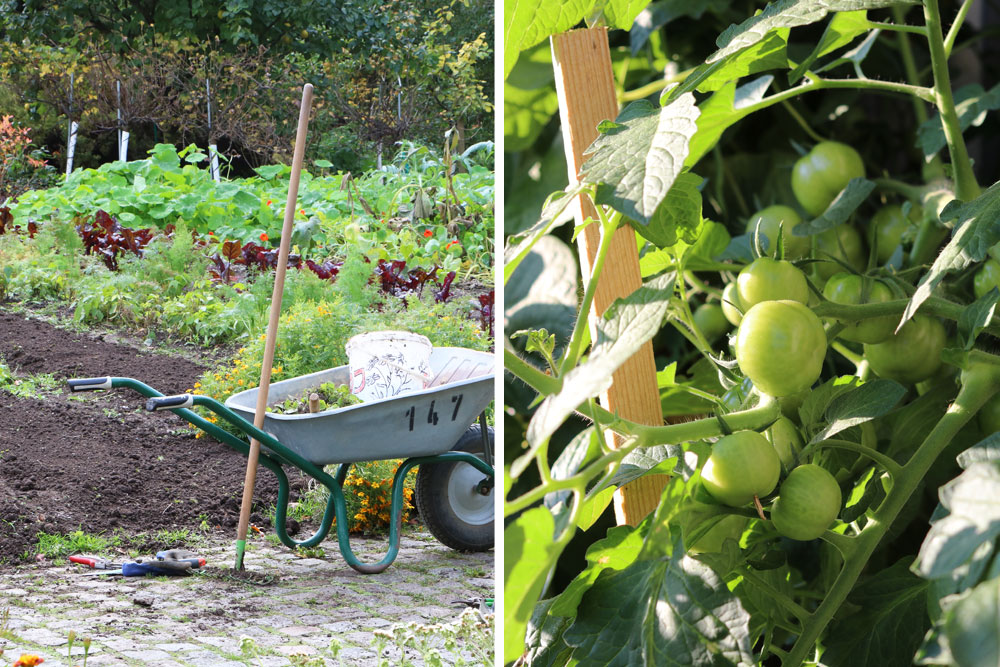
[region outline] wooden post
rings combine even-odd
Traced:
[[[552,36],[551,41],[556,84],[570,183],[574,184],[585,160],[584,152],[598,136],[597,127],[602,120],[612,120],[619,114],[606,28],[573,31]],[[651,343],[647,343],[614,373],[612,387],[599,399],[606,409],[632,421],[652,425],[663,424],[656,378],[656,368]],[[616,232],[602,271],[590,315],[592,337],[596,338],[596,321],[616,299],[630,294],[642,285],[635,234],[631,228],[623,227]],[[667,476],[646,476],[626,485],[615,494],[615,511],[618,524],[637,524],[658,505]],[[590,224],[578,238],[583,279],[587,281],[599,245],[600,231],[598,224]],[[574,206],[578,224],[588,217],[597,220],[597,215],[589,198],[579,197]]]

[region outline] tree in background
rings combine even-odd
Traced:
[[[493,51],[488,36],[493,23],[492,5],[482,0],[454,0],[444,5],[417,0],[286,3],[278,0],[182,2],[95,0],[0,0],[0,109],[34,126],[39,142],[58,152],[65,142],[65,123],[70,114],[81,123],[77,162],[89,167],[116,157],[117,111],[139,147],[166,140],[179,144],[216,142],[236,165],[255,166],[290,154],[299,87],[306,80],[317,85],[312,152],[344,169],[360,169],[363,154],[404,139],[437,144],[450,126],[477,140],[492,137],[492,89]],[[212,131],[209,137],[206,112],[205,77],[212,84]],[[72,109],[69,96],[70,72],[74,80]],[[121,82],[121,104],[119,108],[116,82]]]

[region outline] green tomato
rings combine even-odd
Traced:
[[[852,178],[864,177],[865,171],[861,157],[852,147],[839,142],[825,141],[817,144],[809,153],[798,160],[793,167],[791,184],[795,196],[806,212],[815,217],[822,214]]]
[[[759,497],[765,496],[775,489],[780,473],[780,461],[772,445],[760,434],[753,431],[740,431],[721,438],[713,445],[711,454],[702,469],[702,482],[710,494],[721,503],[734,507],[738,507],[749,503],[755,495]]]
[[[730,324],[723,310],[723,306],[715,303],[705,303],[696,308],[693,314],[694,323],[708,341],[712,341],[718,338],[730,329]]]
[[[784,248],[784,259],[795,259],[808,256],[811,243],[808,237],[794,236],[791,229],[803,221],[797,212],[790,207],[782,205],[773,205],[759,211],[749,218],[746,227],[746,232],[752,235],[757,230],[768,239],[768,253],[774,257],[776,253],[776,242],[779,226],[782,230],[781,236]]]
[[[834,477],[825,469],[813,464],[807,464],[795,467],[781,485],[778,496],[772,505],[771,516],[775,529],[782,535],[792,539],[804,541],[815,539],[822,535],[839,514],[842,498],[840,489]]]
[[[815,263],[816,271],[821,281],[825,281],[833,275],[844,270],[841,264],[831,260],[831,256],[850,266],[860,273],[866,269],[867,256],[860,233],[852,226],[848,224],[842,224],[816,235],[817,259],[829,260]]]
[[[932,377],[941,364],[941,355],[946,339],[946,333],[943,325],[937,318],[921,314],[917,314],[901,328],[899,332],[880,344],[864,344],[864,354],[872,369],[878,376],[905,384],[913,384]]]
[[[809,299],[810,291],[806,277],[800,270],[788,261],[771,259],[767,257],[760,257],[742,269],[737,277],[737,288],[741,303],[746,310],[763,301],[790,300],[805,304]]]
[[[1000,394],[996,394],[982,406],[977,414],[978,422],[984,435],[989,435],[1000,431]]]
[[[994,287],[1000,288],[1000,263],[991,257],[987,259],[974,275],[974,294],[977,299],[982,297]]]
[[[744,308],[739,298],[736,282],[731,282],[724,287],[722,295],[722,306],[723,312],[727,320],[734,326],[738,326],[742,320]]]
[[[823,291],[826,298],[835,303],[849,305],[857,305],[863,303],[879,303],[891,301],[893,295],[888,285],[877,280],[868,280],[868,300],[862,301],[863,286],[867,279],[863,276],[844,272],[836,274],[827,281]],[[839,335],[843,339],[855,342],[868,343],[879,343],[889,338],[892,334],[898,321],[897,316],[886,316],[863,320],[853,324],[848,323]]]
[[[741,369],[759,391],[774,397],[780,397],[798,393],[812,386],[820,375],[826,351],[827,341],[824,329],[818,317],[804,305],[795,301],[782,300],[761,302],[746,311],[736,337],[736,359]]]
[[[890,204],[881,208],[874,214],[869,223],[867,236],[869,244],[875,246],[877,251],[877,261],[881,264],[885,264],[891,257],[896,248],[901,244],[904,235],[908,230],[913,229],[921,214],[918,206],[911,207],[909,218],[904,214],[901,206],[897,204]]]
[[[766,436],[775,450],[783,467],[787,470],[793,465],[796,455],[802,450],[802,439],[797,428],[793,422],[785,416],[778,418],[766,432]]]
[[[688,554],[711,553],[719,553],[725,541],[729,539],[739,542],[749,520],[748,517],[737,515],[725,515],[695,542],[688,547]]]

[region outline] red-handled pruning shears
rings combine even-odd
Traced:
[[[122,563],[118,563],[110,562],[102,558],[82,556],[70,556],[69,560],[76,563],[83,564],[95,569],[109,570],[114,569],[119,569],[122,567]]]

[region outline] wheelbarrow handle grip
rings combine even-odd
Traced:
[[[112,389],[112,377],[98,377],[96,378],[88,378],[68,379],[68,385],[70,390],[74,392],[100,390]]]
[[[194,397],[190,394],[178,394],[180,395],[157,397],[149,398],[146,404],[146,411],[166,410],[192,407],[194,403]]]

